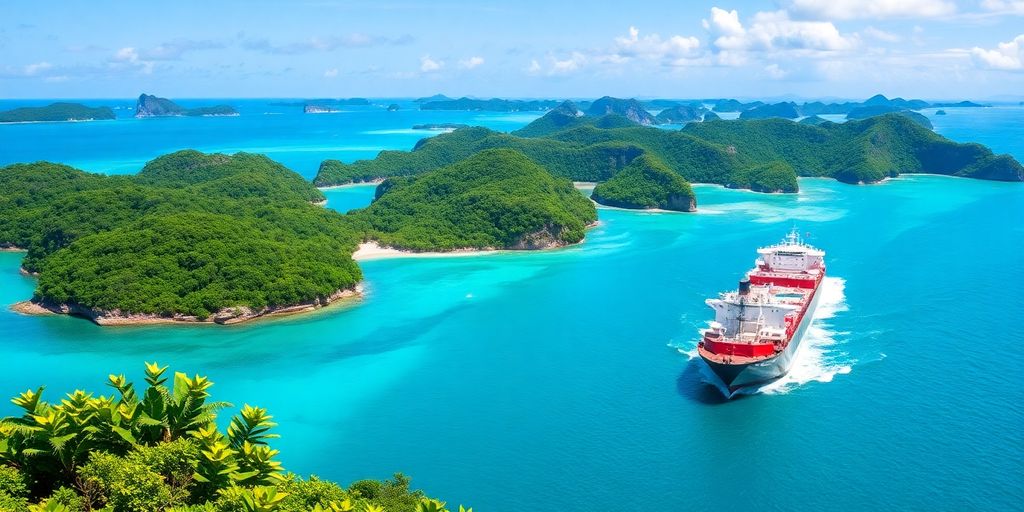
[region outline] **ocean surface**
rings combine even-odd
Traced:
[[[143,361],[158,361],[177,370],[211,376],[215,399],[267,406],[279,424],[281,458],[289,470],[346,482],[402,471],[429,494],[481,510],[1020,510],[1024,501],[1024,378],[1019,355],[1023,347],[1024,184],[912,175],[873,186],[849,186],[825,179],[802,179],[799,195],[768,195],[697,185],[700,212],[691,214],[599,210],[600,223],[580,246],[543,253],[504,253],[475,257],[396,259],[363,262],[368,293],[363,301],[302,316],[232,327],[206,326],[102,328],[77,318],[21,316],[0,308],[0,393],[10,396],[45,383],[50,401],[79,386],[103,393],[107,373],[124,373],[142,382]],[[0,163],[49,159],[100,172],[136,172],[147,159],[185,146],[205,150],[265,152],[311,178],[322,158],[370,158],[378,149],[407,149],[427,133],[409,130],[415,122],[462,122],[511,131],[535,115],[413,111],[363,107],[339,114],[307,115],[254,100],[231,100],[243,113],[235,118],[162,119],[0,126]],[[790,376],[735,400],[724,401],[693,354],[698,330],[712,314],[703,299],[734,287],[761,245],[775,242],[795,225],[826,251],[829,275],[822,302]],[[981,142],[1024,161],[1024,108],[946,109],[948,116],[929,115],[939,132],[956,140]],[[31,297],[34,281],[17,273],[21,254],[0,252],[0,305]],[[343,211],[369,203],[373,186],[329,189],[327,206]]]

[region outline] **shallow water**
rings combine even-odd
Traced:
[[[49,399],[81,385],[100,392],[108,372],[124,372],[141,382],[142,361],[158,360],[177,369],[211,376],[216,398],[268,407],[280,424],[282,458],[287,468],[345,482],[403,471],[431,494],[486,510],[544,510],[819,509],[1016,509],[1024,498],[1019,481],[1024,471],[1024,395],[1018,361],[1006,349],[1023,345],[1024,301],[1014,299],[1024,261],[1024,185],[915,175],[872,186],[849,186],[823,179],[802,179],[800,195],[765,195],[698,185],[698,214],[658,214],[605,209],[583,245],[545,253],[456,258],[363,261],[368,294],[361,302],[298,317],[231,327],[208,326],[101,328],[71,317],[26,317],[0,310],[0,393],[9,395],[46,383]],[[827,290],[790,377],[728,403],[706,382],[702,364],[687,356],[710,312],[702,300],[731,287],[752,263],[756,246],[774,242],[795,224],[828,253]],[[936,128],[960,140],[983,140],[1024,160],[1024,109],[978,111],[972,117],[948,111]],[[8,304],[31,296],[33,281],[18,274],[19,253],[0,253],[0,302]],[[345,210],[368,203],[373,186],[327,190],[329,207]],[[128,142],[124,154],[107,147],[104,162],[135,158],[155,148]],[[381,147],[408,147],[413,141],[379,134]],[[366,130],[399,130],[409,123],[369,122]],[[64,147],[52,159],[98,159]],[[0,161],[18,159],[30,152],[2,147]],[[253,141],[237,146],[285,147],[288,141]],[[504,123],[511,130],[524,120]]]

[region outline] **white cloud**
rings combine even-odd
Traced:
[[[952,14],[957,10],[954,2],[947,0],[789,0],[782,3],[783,8],[799,17],[821,20],[869,18],[870,19],[895,18],[927,18],[944,16]]]
[[[727,11],[713,6],[710,20],[704,19],[703,24],[712,37],[712,48],[717,54],[717,63],[724,65],[741,65],[747,61],[747,56],[742,52],[766,52],[777,53],[786,52],[810,55],[848,50],[857,46],[857,38],[853,36],[843,36],[832,22],[795,20],[791,19],[786,11],[764,12],[757,12],[750,21],[749,27],[744,27],[737,11]]]
[[[893,43],[901,41],[902,39],[899,35],[869,26],[863,30],[864,35],[870,38],[880,41]]]
[[[613,49],[609,57],[614,61],[623,61],[633,58],[649,60],[672,61],[695,56],[700,46],[700,41],[695,37],[687,37],[675,35],[663,40],[659,34],[652,34],[641,37],[638,29],[631,26],[629,30],[629,36],[615,37]]]
[[[44,62],[35,63],[26,65],[23,70],[24,75],[29,76],[34,76],[46,71],[52,68],[52,64],[44,61]]]
[[[420,68],[421,72],[428,73],[435,72],[440,70],[444,67],[445,63],[442,61],[432,59],[429,55],[424,55],[420,60],[421,63]]]
[[[332,68],[324,71],[323,76],[326,78],[333,78],[338,76],[339,72],[340,71],[336,68]]]
[[[779,67],[778,64],[772,63],[764,68],[765,72],[772,78],[777,80],[785,78],[789,73]]]
[[[138,53],[135,48],[131,47],[125,47],[118,50],[115,54],[113,60],[120,62],[134,63],[138,61],[139,57]]]
[[[982,8],[996,13],[1007,14],[1015,14],[1024,15],[1024,0],[984,0],[981,4]]]
[[[527,69],[528,74],[539,74],[542,68],[539,62],[534,58]]]
[[[564,59],[551,58],[551,65],[548,74],[555,75],[560,75],[569,74],[577,70],[587,62],[587,56],[580,52],[574,51],[568,58]]]
[[[484,58],[478,56],[474,56],[467,59],[459,60],[459,68],[468,70],[473,69],[481,65],[485,62]]]
[[[976,63],[984,67],[1003,70],[1019,71],[1024,70],[1024,33],[1005,43],[999,43],[995,49],[984,49],[979,47],[975,47],[971,50],[971,54]]]

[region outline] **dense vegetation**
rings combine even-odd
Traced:
[[[707,110],[702,107],[696,107],[688,105],[679,105],[664,109],[655,116],[655,124],[684,124],[690,122],[702,120],[703,116]]]
[[[127,314],[190,315],[204,318],[223,309],[244,306],[257,309],[321,301],[335,291],[353,287],[362,277],[350,255],[362,235],[350,220],[310,203],[324,199],[321,193],[290,170],[263,156],[240,153],[233,156],[182,151],[153,160],[137,176],[108,176],[86,173],[66,166],[44,162],[0,167],[0,180],[6,185],[0,195],[0,244],[28,249],[23,267],[40,275],[35,300],[45,304],[72,304]]]
[[[415,250],[447,250],[469,248],[535,249],[578,242],[583,239],[585,227],[597,219],[593,205],[577,192],[570,181],[552,175],[520,153],[505,148],[482,151],[457,163],[411,178],[390,178],[379,187],[377,197],[369,207],[351,214],[369,224],[369,237],[378,240],[384,245]]]
[[[555,107],[560,103],[555,100],[510,100],[497,98],[487,99],[474,99],[466,97],[456,99],[441,99],[422,102],[420,106],[421,110],[458,110],[481,111],[509,112],[526,111],[544,111]]]
[[[625,208],[646,209],[655,208],[682,211],[694,211],[696,207],[696,199],[689,183],[654,157],[647,155],[642,155],[634,160],[621,171],[608,180],[596,186],[591,197],[598,203]]]
[[[233,107],[226,105],[220,105],[205,107],[191,108],[191,109],[183,107],[168,99],[159,97],[152,95],[142,94],[137,101],[135,117],[195,116],[214,116],[237,115],[238,113]]]
[[[645,110],[644,106],[638,101],[634,99],[623,99],[606,96],[592,102],[586,111],[587,115],[598,117],[613,114],[624,117],[635,123],[643,125],[648,125],[656,123],[655,117]]]
[[[847,119],[865,119],[881,115],[892,113],[903,116],[930,130],[933,129],[933,125],[927,117],[920,113],[909,110],[903,108],[885,105],[878,105],[874,106],[867,106],[855,108],[849,111],[846,115]]]
[[[145,364],[145,387],[137,388],[122,375],[108,376],[109,396],[76,389],[54,404],[43,400],[43,388],[25,391],[12,400],[22,414],[0,419],[0,510],[7,512],[85,512],[91,510],[123,512],[444,512],[444,504],[409,488],[409,479],[398,473],[389,481],[359,480],[346,488],[313,476],[306,479],[285,471],[269,443],[275,438],[273,417],[263,408],[244,405],[223,429],[217,426],[217,413],[232,405],[211,400],[209,378],[181,373],[168,374],[165,365]]]
[[[871,182],[902,173],[925,172],[986,179],[1018,181],[1022,179],[1021,165],[1008,155],[995,155],[982,145],[954,143],[895,113],[863,120],[812,126],[779,119],[719,121],[688,124],[679,132],[639,126],[620,116],[576,117],[559,108],[511,135],[480,128],[462,129],[419,142],[412,152],[383,151],[374,159],[347,164],[325,160],[315,180],[320,186],[389,177],[414,175],[453,163],[489,148],[514,148],[554,174],[578,181],[606,181],[642,154],[650,154],[688,181],[748,187],[757,190],[794,190],[795,176],[829,176],[847,182]],[[786,166],[767,165],[782,161]]]
[[[110,120],[116,117],[113,111],[108,107],[90,107],[76,103],[58,102],[42,107],[24,107],[0,112],[0,123],[25,122],[43,122],[93,120]]]
[[[800,116],[796,105],[791,102],[783,102],[783,103],[760,105],[744,111],[740,114],[740,119],[754,119],[777,118],[794,119]]]
[[[799,176],[829,176],[848,183],[873,182],[902,173],[931,173],[983,179],[1014,181],[1024,180],[1024,168],[1009,155],[996,155],[980,144],[962,144],[951,141],[898,114],[889,114],[863,120],[810,126],[779,119],[732,122],[725,121],[687,125],[682,131],[709,143],[734,148],[738,157],[761,164],[777,161],[788,163]]]

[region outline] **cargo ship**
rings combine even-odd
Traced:
[[[825,276],[824,252],[805,243],[795,229],[779,243],[758,249],[758,257],[753,268],[740,280],[737,291],[720,294],[719,298],[705,300],[715,312],[715,319],[703,330],[698,346],[698,354],[724,385],[730,397],[741,389],[767,383],[785,375],[789,370],[804,334],[811,321],[819,296],[818,292]]]

